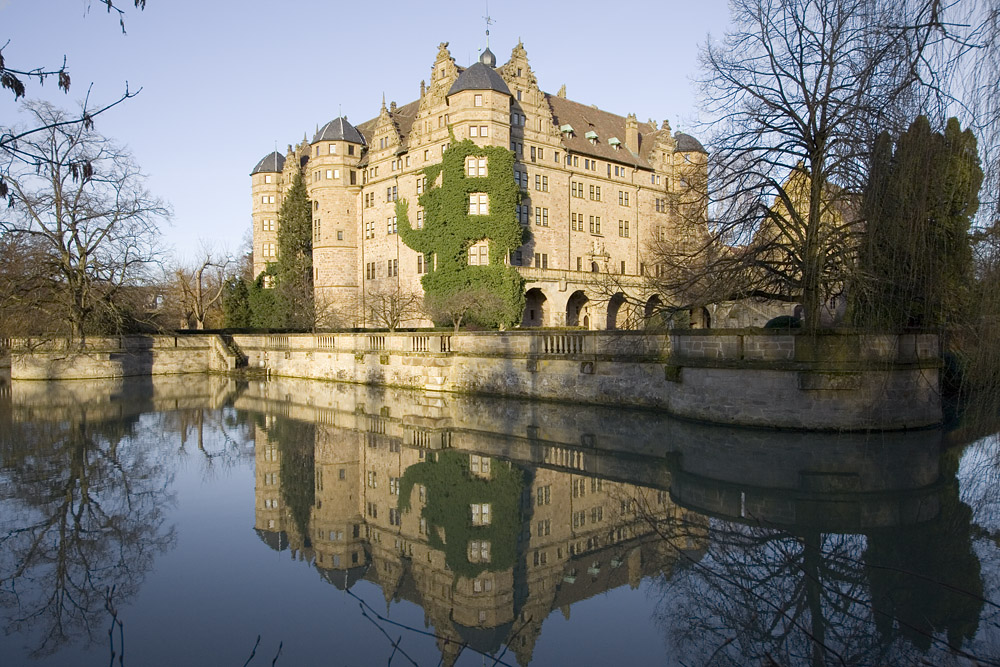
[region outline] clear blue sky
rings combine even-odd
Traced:
[[[300,140],[342,111],[355,124],[376,116],[382,97],[403,104],[418,98],[420,79],[427,79],[440,42],[447,40],[459,66],[473,63],[484,44],[485,1],[349,3],[314,0],[150,0],[142,13],[125,0],[127,36],[97,0],[0,0],[0,42],[11,40],[3,54],[9,68],[56,67],[66,55],[73,83],[69,95],[57,91],[54,80],[30,84],[28,97],[48,99],[71,109],[92,84],[91,100],[104,103],[119,96],[127,83],[141,94],[98,118],[97,130],[129,146],[148,178],[148,188],[173,206],[173,221],[164,227],[165,244],[180,258],[193,257],[202,241],[235,251],[250,223],[249,171],[264,154]],[[721,38],[729,18],[725,0],[690,2],[637,1],[558,3],[495,0],[488,5],[492,19],[490,46],[502,64],[520,37],[542,89],[554,93],[566,83],[569,98],[620,114],[634,113],[641,119],[669,120],[674,129],[688,128],[696,117],[697,50],[710,34]],[[8,90],[0,92],[0,126],[16,121],[17,109]]]

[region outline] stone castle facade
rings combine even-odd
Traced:
[[[319,324],[372,326],[364,306],[373,298],[390,292],[421,293],[421,276],[434,269],[433,262],[403,243],[398,232],[396,201],[408,200],[410,225],[421,228],[424,214],[417,202],[427,185],[423,169],[440,162],[450,142],[468,139],[478,145],[508,147],[515,155],[515,185],[521,189],[517,220],[530,231],[526,243],[503,260],[517,268],[528,282],[522,326],[580,326],[593,329],[622,328],[642,313],[629,312],[622,294],[628,293],[632,302],[658,299],[646,289],[644,277],[658,270],[652,248],[667,240],[684,238],[707,219],[702,194],[707,179],[706,152],[697,139],[682,133],[672,133],[668,123],[639,122],[633,114],[622,116],[569,100],[564,87],[555,95],[541,91],[523,45],[516,44],[507,63],[499,67],[489,49],[469,68],[461,68],[442,42],[431,68],[430,84],[421,81],[419,99],[401,106],[383,103],[377,117],[355,126],[341,116],[322,126],[311,140],[265,156],[251,172],[254,270],[257,275],[277,256],[278,213],[285,193],[298,173],[305,179],[313,208],[313,253],[315,294]],[[489,262],[487,238],[469,244],[468,264]],[[467,178],[482,176],[483,165],[469,164]],[[488,207],[490,202],[476,200],[472,205]]]

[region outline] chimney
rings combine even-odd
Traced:
[[[639,154],[639,134],[638,123],[635,114],[628,114],[626,121],[625,143],[627,148],[634,153]]]

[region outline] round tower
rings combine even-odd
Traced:
[[[358,211],[362,178],[357,166],[365,141],[360,132],[343,117],[328,122],[317,131],[310,145],[310,157],[305,175],[309,197],[313,202],[313,256],[316,317],[318,326],[338,326],[353,325],[353,312],[350,306],[357,301],[358,285]]]
[[[252,186],[252,203],[251,207],[253,232],[253,270],[255,278],[264,270],[267,263],[275,261],[277,257],[277,235],[278,215],[283,189],[283,173],[285,158],[278,151],[270,153],[260,160],[251,172]]]

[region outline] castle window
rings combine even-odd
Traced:
[[[490,562],[490,541],[486,540],[474,540],[469,542],[468,555],[469,562]]]
[[[273,219],[265,219],[262,223],[262,231],[274,231],[275,228]]]
[[[417,213],[416,222],[416,226],[418,229],[423,228],[423,211],[418,209]]]
[[[270,174],[265,174],[264,178],[264,182],[268,184],[272,182],[272,175]]]
[[[443,128],[444,126],[444,116],[442,115],[438,117],[438,128]]]
[[[601,190],[600,186],[598,186],[591,184],[589,191],[590,195],[590,199],[596,201],[601,201]]]
[[[583,183],[571,182],[571,196],[581,198],[583,198]]]
[[[469,201],[469,215],[489,215],[489,202],[488,195],[484,193],[471,193]]]
[[[540,268],[547,269],[548,261],[547,263],[548,258],[547,254],[541,253],[535,253],[534,260],[534,264],[535,268]]]
[[[275,199],[274,195],[266,195],[262,196],[262,203],[267,204],[273,204],[275,203]]]
[[[480,177],[487,176],[487,161],[485,158],[469,157],[466,161],[467,174],[471,177]]]
[[[583,218],[582,214],[575,213],[571,213],[571,231],[583,231],[584,229]]]
[[[327,171],[326,169],[326,179],[329,180],[333,179],[333,170],[328,169]]]
[[[590,233],[598,235],[601,233],[600,224],[601,226],[601,221],[600,216],[590,216],[589,219]]]
[[[622,206],[629,206],[629,193],[624,191],[619,191],[619,204]]]
[[[333,178],[335,179],[339,179],[340,177],[340,170],[338,169],[334,169],[333,172]]]
[[[387,273],[388,277],[394,277],[398,276],[398,259],[387,260]]]
[[[578,272],[583,270],[582,269],[582,257],[579,256],[575,259],[577,259],[576,265],[576,269]]]
[[[535,225],[548,227],[548,208],[544,207],[535,207]]]
[[[491,521],[490,513],[491,507],[490,503],[483,503],[479,504],[471,504],[472,524],[478,526],[485,525],[489,525]]]
[[[474,99],[474,106],[479,107],[483,106],[483,96],[480,94],[475,94]]]
[[[516,93],[516,97],[519,102],[522,98],[522,92],[519,90],[517,90]]]
[[[488,249],[488,242],[483,241],[471,246],[468,251],[468,265],[473,266],[478,265],[485,266],[489,264]]]
[[[536,147],[532,146],[530,148],[530,158],[533,163],[536,159]]]
[[[357,181],[357,176],[355,171],[351,169],[350,174],[350,184],[352,185],[356,185]]]
[[[263,278],[262,284],[265,289],[273,288],[274,284],[274,277],[270,275],[265,275]]]
[[[626,238],[630,236],[629,221],[627,220],[619,220],[619,235]]]
[[[352,157],[355,153],[354,148],[354,146],[350,144],[347,146],[348,150],[348,155]]]
[[[343,241],[344,239],[344,234],[343,230],[338,230],[337,233],[337,240],[339,241]]]
[[[405,167],[407,167],[407,168],[411,166],[411,158],[408,154],[406,157],[405,155]]]
[[[548,192],[548,178],[549,177],[537,174],[535,176],[535,190]]]
[[[329,144],[329,154],[333,155],[338,153],[337,152],[337,148],[336,144],[333,143]]]
[[[623,276],[626,272],[626,264],[625,260],[621,260],[621,270],[620,272]]]
[[[519,222],[523,225],[529,225],[530,208],[530,204],[519,204],[517,207],[518,218]]]
[[[470,132],[469,136],[472,137],[478,137],[478,126],[474,125],[473,124],[470,128],[469,132]]]
[[[390,235],[397,233],[397,220],[396,216],[387,217],[387,234]]]
[[[560,159],[560,154],[558,151],[554,151],[554,162],[559,163]]]
[[[276,251],[276,244],[272,243],[266,243],[262,245],[262,256],[266,258],[273,258],[277,256]]]
[[[488,126],[480,126],[480,137],[488,137]]]

